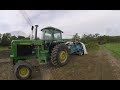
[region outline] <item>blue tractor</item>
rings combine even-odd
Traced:
[[[81,42],[67,42],[66,45],[68,46],[70,54],[74,54],[81,55],[87,54],[87,51],[85,45]]]

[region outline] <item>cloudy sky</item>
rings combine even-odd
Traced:
[[[41,32],[40,29],[41,29],[48,26],[52,26],[60,29],[64,32],[63,37],[69,38],[76,33],[79,33],[79,35],[93,33],[91,34],[98,33],[104,35],[120,35],[120,11],[118,10],[23,10],[26,12],[34,26],[35,24],[39,25],[39,36],[41,36]],[[31,28],[21,13],[21,11],[19,10],[0,10],[0,33],[3,33],[15,31],[23,31],[27,34],[29,35],[31,32]]]

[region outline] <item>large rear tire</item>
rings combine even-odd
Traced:
[[[22,80],[26,80],[31,78],[32,74],[32,68],[30,64],[26,62],[22,61],[23,62],[19,62],[15,64],[14,69],[14,73],[17,79]]]
[[[68,62],[69,61],[68,56],[69,58],[69,52],[68,47],[64,44],[59,44],[55,46],[52,51],[51,56],[51,60],[50,60],[52,65],[61,67],[62,66],[66,65]]]

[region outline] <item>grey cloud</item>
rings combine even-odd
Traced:
[[[64,31],[65,34],[62,35],[65,37],[71,37],[73,34],[78,33],[81,35],[85,33],[97,33],[111,35],[120,35],[120,11],[114,10],[116,11],[108,10],[25,10],[26,12],[29,16],[33,24],[37,24],[39,25],[39,29],[43,28],[47,26],[53,26],[60,29]],[[19,30],[23,31],[28,34],[30,34],[30,27],[24,19],[22,15],[20,14],[19,10],[1,10],[0,13],[0,33],[3,33],[8,31],[12,31]],[[41,36],[41,32],[39,32],[39,36]]]

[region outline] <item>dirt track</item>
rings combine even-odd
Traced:
[[[88,52],[88,55],[83,56],[79,56],[75,55],[70,56],[70,60],[68,64],[60,68],[57,68],[51,67],[48,65],[42,65],[45,67],[40,66],[35,68],[32,79],[34,80],[38,79],[37,80],[41,79],[46,80],[117,80],[119,79],[120,81],[120,64],[119,60],[116,60],[111,54],[111,53],[102,46],[101,46],[99,51],[95,52]],[[6,80],[15,79],[13,74],[12,71],[12,65],[9,63],[0,63],[0,79]],[[0,59],[1,60],[6,60],[4,59]]]

